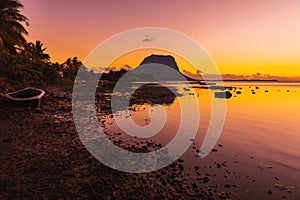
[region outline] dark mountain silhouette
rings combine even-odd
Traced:
[[[163,64],[168,66],[176,70],[177,71],[179,71],[179,68],[174,58],[175,57],[173,57],[169,55],[158,55],[152,54],[152,55],[145,58],[144,59],[141,63],[140,65],[145,64],[154,63]]]
[[[160,65],[154,65],[156,64],[160,64],[168,66],[173,69],[180,73],[186,80],[191,81],[198,81],[194,79],[187,76],[183,74],[179,71],[179,68],[173,56],[169,55],[157,55],[153,54],[145,58],[144,59],[139,66],[143,65],[144,64],[155,64],[150,66],[152,67],[156,67],[158,68],[154,70],[157,70],[159,74],[160,72],[162,73],[165,71],[162,69],[157,69],[161,67]],[[174,77],[170,77],[166,80],[176,80],[176,78]]]

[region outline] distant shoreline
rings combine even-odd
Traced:
[[[288,82],[300,82],[300,80],[222,80],[223,82],[281,82],[279,83]],[[207,80],[210,81],[220,82],[221,80]]]

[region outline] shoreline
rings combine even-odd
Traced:
[[[75,198],[88,199],[105,198],[123,199],[127,198],[136,199],[159,199],[173,198],[190,199],[245,199],[245,195],[266,195],[263,197],[293,199],[294,195],[299,193],[296,187],[288,184],[290,182],[283,177],[276,175],[280,169],[274,165],[270,165],[267,161],[238,152],[231,156],[231,142],[221,139],[209,157],[203,159],[199,162],[192,162],[194,158],[188,157],[196,155],[195,150],[200,148],[194,142],[188,153],[169,166],[154,172],[139,174],[132,174],[118,171],[105,166],[93,157],[83,146],[75,129],[72,116],[72,97],[71,90],[67,89],[66,85],[52,85],[41,87],[47,92],[42,101],[41,110],[7,107],[0,113],[1,118],[0,125],[2,129],[0,136],[0,148],[1,152],[0,161],[0,183],[1,187],[0,194],[0,199],[23,198],[44,198],[49,199],[56,198]],[[129,149],[136,152],[151,151],[152,147],[162,145],[155,142],[141,144],[131,143]],[[128,148],[126,139],[118,132],[112,131],[108,135],[110,140],[119,146]],[[110,111],[103,109],[100,115],[111,117]],[[9,105],[0,98],[0,105],[1,109]],[[107,92],[111,90],[111,86],[106,86],[102,92]],[[143,98],[133,103],[144,103]],[[104,102],[101,106],[106,106],[107,101],[103,98]],[[253,169],[249,169],[252,165]]]
[[[220,196],[225,199],[235,196],[230,193],[223,193],[216,188],[203,183],[204,179],[195,183],[190,183],[187,176],[184,171],[181,163],[177,161],[165,168],[154,172],[143,174],[131,174],[117,171],[107,167],[102,164],[94,158],[90,154],[81,143],[74,126],[71,109],[71,93],[52,86],[53,87],[45,87],[46,93],[42,101],[42,108],[40,112],[33,109],[14,108],[10,107],[0,113],[1,119],[0,126],[2,130],[0,137],[1,162],[0,167],[0,199],[35,198],[80,198],[84,199],[97,198],[113,198],[122,199],[127,198],[138,199],[142,199],[146,197],[151,199],[164,198],[201,199],[209,199],[213,197],[217,200]],[[6,102],[1,99],[0,107],[7,106]]]

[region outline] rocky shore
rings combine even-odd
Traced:
[[[1,97],[0,104],[0,128],[0,199],[238,199],[234,194],[220,191],[217,186],[208,185],[209,176],[199,172],[199,177],[196,182],[190,182],[182,164],[183,160],[179,160],[171,165],[158,171],[142,174],[133,174],[120,172],[105,166],[95,159],[83,146],[76,132],[72,117],[71,100],[71,93],[54,87],[45,87],[46,93],[40,110],[26,107],[16,107]],[[112,138],[113,142],[120,141],[116,132]],[[145,150],[149,147],[157,144],[145,145],[140,147]]]

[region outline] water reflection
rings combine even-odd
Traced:
[[[118,101],[123,102],[129,101],[128,107],[132,108],[137,106],[146,104],[153,105],[158,104],[166,106],[173,104],[176,97],[180,97],[184,95],[176,86],[169,86],[167,87],[161,84],[157,83],[145,84],[138,88],[134,85],[127,86],[135,90],[131,96],[128,92],[118,91],[113,91],[114,86],[111,82],[109,85],[98,87],[96,95],[96,107],[100,107],[101,111],[105,110],[112,114],[111,107],[111,100],[113,95],[118,96]]]
[[[160,84],[148,84],[144,85],[136,90],[135,91],[130,100],[130,106],[134,104],[142,105],[146,103],[152,105],[156,104],[167,105],[173,104],[176,97],[177,96],[182,96],[174,86],[173,89],[177,91],[177,94],[175,94],[168,88]]]

